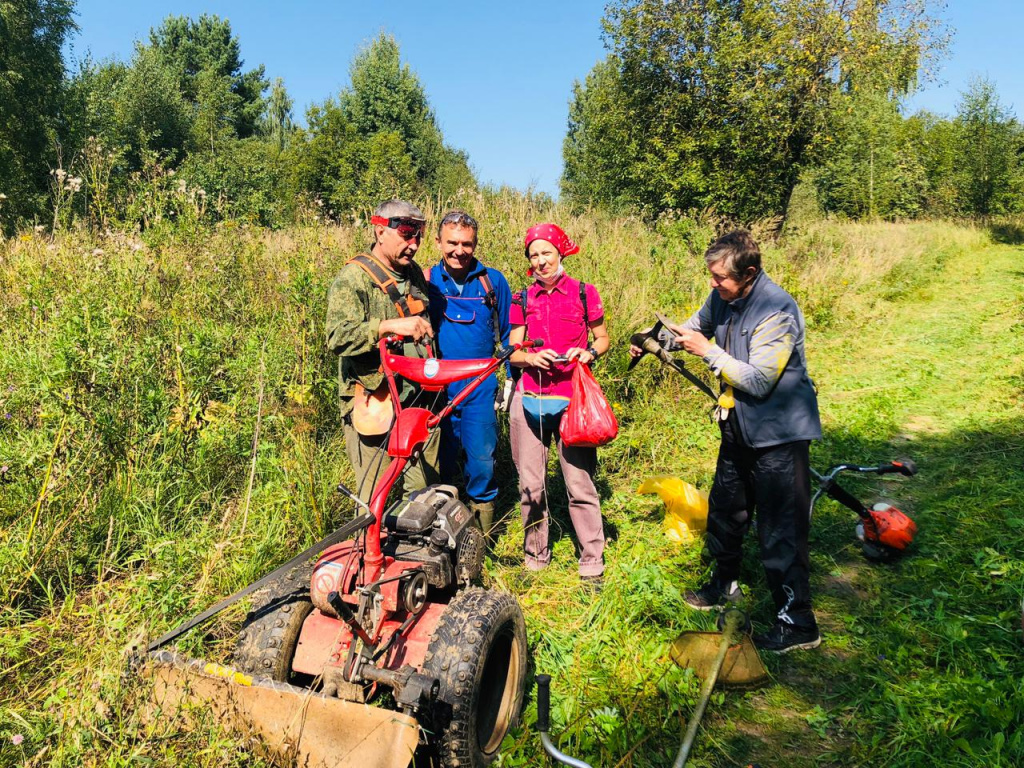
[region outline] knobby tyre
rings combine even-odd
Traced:
[[[518,721],[524,696],[526,669],[526,644],[525,621],[517,601],[511,595],[472,587],[458,593],[444,611],[431,637],[424,663],[424,671],[440,679],[440,691],[428,725],[439,764],[444,768],[480,768],[494,762],[504,736]]]
[[[247,615],[237,639],[234,655],[234,666],[247,674],[269,677],[279,682],[299,682],[292,680],[291,667],[302,626],[313,607],[310,597],[310,586],[313,567],[312,563],[293,569],[254,594],[250,611]]]

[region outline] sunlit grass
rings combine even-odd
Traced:
[[[124,653],[138,638],[165,630],[263,574],[353,514],[331,489],[349,475],[337,418],[335,362],[322,347],[326,284],[366,236],[344,228],[299,228],[276,232],[224,225],[214,230],[163,229],[136,235],[19,235],[0,248],[0,579],[0,764],[105,765],[258,765],[230,738],[145,726],[137,716],[138,685],[125,671]],[[760,692],[725,694],[709,711],[694,765],[841,765],[1011,765],[1023,759],[1019,607],[1024,576],[1024,473],[1020,466],[1024,382],[1019,247],[992,244],[985,229],[945,223],[845,224],[813,223],[764,248],[767,270],[797,295],[808,317],[810,370],[819,385],[827,438],[813,449],[815,465],[914,455],[923,473],[905,482],[852,481],[851,488],[904,501],[923,527],[914,555],[895,567],[868,566],[855,550],[851,514],[827,502],[818,507],[813,534],[814,588],[826,642],[821,652],[770,661],[775,683]],[[604,591],[595,599],[580,589],[561,480],[552,479],[554,563],[537,576],[520,568],[521,531],[515,510],[487,565],[487,580],[518,595],[527,615],[532,671],[554,674],[554,726],[567,749],[601,766],[669,766],[699,683],[666,659],[667,642],[682,630],[709,627],[709,618],[686,611],[681,595],[707,573],[696,547],[676,547],[661,535],[659,503],[632,493],[644,476],[669,473],[708,488],[718,441],[702,399],[684,380],[645,361],[627,379],[624,341],[659,309],[682,319],[707,293],[701,254],[717,222],[668,217],[653,227],[635,219],[545,207],[515,194],[489,194],[457,201],[481,219],[482,258],[524,285],[521,235],[529,224],[555,219],[583,246],[565,265],[571,273],[599,286],[616,349],[596,372],[620,410],[622,434],[601,453],[600,487],[611,538]],[[236,609],[181,642],[187,653],[226,659],[242,613]],[[503,765],[538,765],[539,743],[524,727],[509,738]],[[763,626],[771,612],[754,554],[745,563],[754,620]],[[259,416],[262,434],[254,452],[252,435]],[[501,489],[507,507],[516,497],[512,486]],[[420,262],[437,258],[428,241]]]

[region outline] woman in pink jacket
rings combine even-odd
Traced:
[[[599,585],[604,570],[603,551],[605,543],[599,497],[594,482],[597,463],[596,449],[565,445],[558,434],[561,417],[571,397],[572,368],[578,363],[589,364],[607,351],[610,344],[601,300],[595,286],[583,284],[564,273],[563,258],[579,252],[579,247],[555,224],[540,224],[529,229],[524,242],[534,282],[522,291],[511,306],[511,343],[532,339],[543,339],[543,347],[515,352],[510,363],[523,371],[510,407],[510,432],[513,458],[519,472],[526,567],[537,571],[547,566],[551,558],[546,486],[546,469],[550,441],[554,438],[569,498],[569,513],[580,545],[579,574],[585,580]]]

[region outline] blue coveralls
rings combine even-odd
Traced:
[[[494,314],[485,301],[485,289],[478,278],[485,270],[495,292],[502,345],[509,343],[511,292],[505,276],[475,260],[460,294],[459,287],[440,262],[431,269],[429,275],[429,309],[441,357],[449,359],[491,358],[495,349]],[[498,488],[494,475],[494,466],[498,432],[494,403],[497,387],[497,376],[493,375],[475,390],[442,424],[442,438],[440,450],[440,471],[446,483],[458,476],[459,453],[465,452],[464,472],[468,499],[475,502],[490,502],[497,496]],[[472,379],[449,384],[448,395],[453,399]]]

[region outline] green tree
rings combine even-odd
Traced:
[[[427,190],[436,191],[439,180],[447,178],[472,178],[465,155],[447,148],[424,90],[418,78],[408,65],[402,63],[398,44],[393,37],[382,34],[356,56],[350,68],[351,85],[341,93],[340,102],[342,110],[362,137],[370,137],[379,133],[395,133],[407,147],[416,179]],[[441,190],[446,194],[455,190]]]
[[[32,217],[40,213],[45,201],[50,169],[57,161],[57,141],[64,75],[63,44],[76,27],[72,17],[74,0],[0,0],[0,195],[0,230],[10,230],[19,219]]]
[[[150,44],[160,58],[176,74],[181,94],[185,100],[203,109],[202,99],[214,96],[218,107],[229,110],[218,118],[229,123],[238,137],[245,138],[256,134],[259,120],[264,110],[263,94],[269,86],[263,65],[244,72],[239,39],[232,34],[230,22],[215,15],[204,14],[197,20],[181,16],[168,16],[159,27],[150,32]],[[221,96],[221,82],[226,83],[226,87],[235,98],[225,101]],[[221,79],[216,88],[211,88],[211,72]]]
[[[196,102],[193,126],[193,136],[196,148],[201,152],[213,155],[217,153],[219,147],[235,139],[234,117],[239,110],[241,99],[232,89],[230,78],[218,73],[214,68],[201,70],[196,77]]]
[[[109,104],[112,114],[101,121],[110,132],[103,136],[109,144],[126,147],[130,171],[142,167],[144,154],[153,153],[171,162],[182,160],[192,137],[194,118],[192,107],[182,95],[175,74],[152,48],[137,45],[130,67],[122,68],[116,64],[110,65],[114,70],[109,79],[114,85]]]
[[[282,78],[276,78],[272,86],[271,90],[260,125],[261,133],[265,136],[275,145],[282,150],[287,146],[295,127],[292,118],[293,101],[285,89]]]
[[[831,131],[821,141],[819,166],[813,174],[823,210],[858,218],[904,218],[916,216],[921,210],[927,186],[926,171],[921,161],[919,138],[903,118],[897,102],[884,93],[865,92],[852,95],[839,94]]]
[[[307,114],[307,130],[297,132],[288,153],[291,157],[295,186],[309,197],[311,202],[325,213],[349,211],[357,205],[357,195],[366,164],[366,142],[338,104],[328,99],[324,104],[311,106]]]
[[[417,188],[413,160],[400,136],[395,132],[377,132],[367,142],[367,163],[356,204],[367,210],[371,210],[382,200],[408,197],[414,194]]]
[[[961,207],[967,213],[983,216],[1020,211],[1022,207],[1024,192],[1021,185],[1021,127],[1009,110],[1000,103],[994,83],[986,79],[975,79],[963,95],[959,104],[956,120],[959,130],[959,144],[958,159]]]
[[[924,170],[926,182],[922,211],[927,215],[940,217],[960,214],[958,167],[958,154],[960,129],[956,122],[923,110],[906,119],[905,127],[918,147],[918,154]]]
[[[802,168],[809,163],[830,123],[836,94],[866,88],[897,97],[913,85],[923,55],[941,44],[918,0],[721,0],[614,0],[605,11],[606,40],[615,58],[604,63],[576,93],[570,119],[566,158],[566,192],[585,190],[601,199],[625,200],[654,212],[669,208],[712,208],[743,220],[783,211]],[[608,186],[616,162],[605,156],[616,143],[631,157],[627,181]],[[618,103],[605,113],[594,105]],[[606,69],[618,65],[617,78]]]
[[[226,141],[215,153],[195,153],[189,156],[180,168],[178,178],[185,180],[189,189],[202,190],[207,204],[207,215],[216,219],[239,219],[262,226],[277,227],[286,223],[294,213],[294,190],[290,183],[290,170],[287,159],[275,145],[261,138]]]
[[[561,182],[562,190],[570,199],[587,201],[615,208],[637,202],[648,195],[644,179],[634,172],[638,159],[636,132],[630,130],[625,95],[622,91],[622,78],[618,58],[609,56],[588,74],[584,83],[575,82],[570,107],[568,131],[563,145],[564,171]]]

